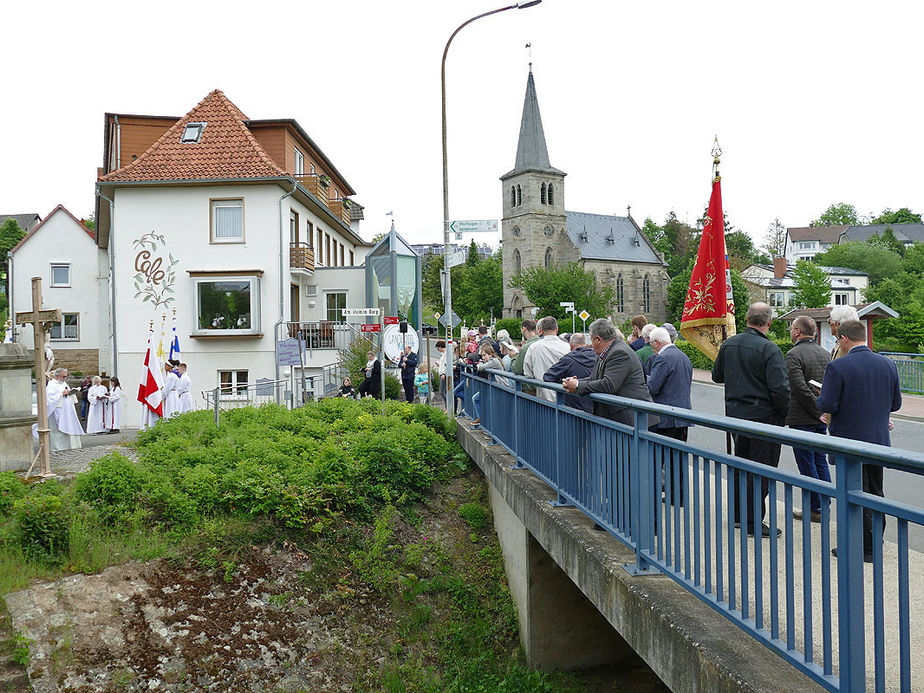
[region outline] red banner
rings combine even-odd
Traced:
[[[735,334],[735,309],[732,291],[730,269],[725,244],[720,179],[717,175],[713,182],[713,187],[696,261],[692,273],[681,320],[681,335],[714,361],[722,341]]]

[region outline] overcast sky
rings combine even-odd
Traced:
[[[567,210],[624,215],[628,204],[639,223],[648,215],[661,223],[670,210],[693,223],[708,202],[713,136],[723,146],[723,199],[730,222],[759,240],[775,216],[789,226],[805,226],[832,202],[850,202],[862,213],[906,206],[924,212],[920,35],[924,2],[778,1],[774,3],[586,0],[544,0],[540,6],[484,18],[461,30],[450,50],[447,70],[451,219],[500,219],[502,202],[499,176],[513,167],[531,45],[533,68],[551,164],[566,172],[565,201]],[[48,212],[60,202],[80,218],[93,212],[96,169],[102,162],[104,112],[183,116],[213,88],[220,88],[248,117],[297,119],[349,181],[365,209],[364,237],[388,229],[392,210],[398,231],[413,242],[442,242],[439,66],[443,47],[454,28],[470,17],[505,4],[483,0],[336,0],[262,4],[200,0],[194,3],[162,6],[130,2],[21,2],[5,4],[0,213]]]

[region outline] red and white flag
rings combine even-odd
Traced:
[[[156,352],[151,346],[153,328],[149,334],[146,354],[139,387],[138,400],[145,408],[143,420],[147,421],[149,417],[149,412],[155,414],[159,417],[163,417],[162,396],[162,389],[164,385],[164,373],[159,359]]]

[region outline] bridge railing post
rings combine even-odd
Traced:
[[[863,538],[863,508],[851,502],[848,495],[862,490],[862,463],[858,460],[837,455],[835,467],[836,480],[835,491],[837,519],[838,611],[839,649],[838,653],[840,689],[845,691],[862,690],[866,687],[865,668],[865,652]]]
[[[513,412],[513,448],[515,463],[513,468],[521,468],[524,466],[521,461],[520,432],[520,402],[522,398],[518,394],[522,392],[522,383],[518,380],[514,380],[514,387]]]
[[[566,418],[561,409],[564,405],[564,396],[562,392],[555,392],[554,428],[555,468],[555,486],[557,493],[557,499],[549,502],[554,506],[565,506],[570,504],[567,499],[562,493],[562,487],[564,486],[563,469],[563,460],[567,459],[565,449],[567,438],[562,432],[562,425]]]
[[[635,410],[633,432],[629,447],[628,473],[627,478],[630,487],[629,532],[635,547],[636,565],[625,567],[632,575],[658,571],[651,567],[643,552],[651,552],[653,531],[651,524],[651,514],[654,491],[652,487],[649,442],[640,435],[648,430],[648,412]]]

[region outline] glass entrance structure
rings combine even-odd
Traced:
[[[365,258],[367,305],[371,307],[379,307],[382,311],[382,316],[397,316],[409,322],[416,330],[420,330],[422,319],[422,265],[421,258],[413,249],[396,231],[393,222],[390,232],[369,251]]]

